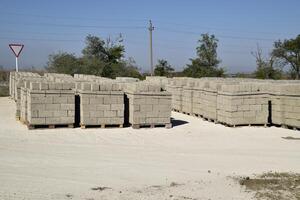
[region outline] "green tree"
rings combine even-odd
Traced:
[[[168,62],[167,60],[161,59],[159,61],[158,59],[158,64],[155,66],[154,73],[155,76],[169,76],[171,72],[175,71],[174,70]]]
[[[275,58],[279,59],[285,66],[290,66],[290,71],[292,75],[293,75],[295,79],[300,79],[300,35],[299,35],[294,39],[287,40],[281,41],[279,40],[274,43],[274,48],[272,54]]]
[[[122,44],[122,37],[121,35],[113,41],[110,37],[105,41],[98,37],[89,35],[86,38],[86,45],[82,51],[82,56],[77,58],[74,54],[70,54],[65,52],[60,52],[49,56],[49,60],[47,64],[47,70],[51,72],[63,73],[72,74],[77,73],[90,74],[112,78],[114,78],[117,76],[122,76],[141,77],[137,67],[136,68],[135,63],[132,59],[124,60],[125,47]]]
[[[271,55],[269,58],[265,58],[263,57],[263,53],[260,47],[257,44],[257,51],[255,52],[250,53],[255,57],[257,66],[256,70],[254,73],[255,77],[261,79],[280,79],[282,76],[282,71],[279,65],[276,66],[277,63],[274,56]]]
[[[86,67],[87,73],[91,74],[100,75],[106,77],[112,78],[116,77],[119,70],[121,70],[123,64],[122,59],[124,57],[125,49],[122,43],[123,42],[121,34],[117,39],[113,40],[109,38],[105,41],[98,37],[89,35],[86,38],[86,47],[82,50],[83,56],[83,63]]]
[[[91,58],[83,57],[79,57],[78,60],[80,68],[80,73],[87,74],[95,75],[97,76],[101,76],[102,71],[106,63],[101,60],[93,57]]]
[[[191,64],[188,64],[184,71],[183,70],[184,75],[191,77],[206,77],[204,76],[211,77],[215,76],[217,77],[224,76],[225,72],[223,68],[219,68],[218,66],[221,61],[218,59],[217,55],[218,39],[213,35],[206,34],[202,34],[200,40],[198,41],[199,45],[196,49],[197,51],[197,58],[193,59],[189,59],[191,60]]]
[[[104,65],[102,72],[101,73],[102,78],[103,77],[114,78],[115,77],[114,72],[111,65]]]
[[[49,55],[49,57],[46,69],[50,72],[62,73],[71,74],[78,73],[79,69],[79,64],[77,59],[75,55],[73,54],[68,53],[64,52],[61,52],[57,53]]]
[[[123,69],[118,71],[120,72],[117,75],[121,77],[130,77],[137,78],[141,79],[142,77],[142,76],[139,71],[139,69],[136,64],[135,60],[131,57],[127,58],[129,59],[123,61]]]
[[[87,35],[86,40],[86,46],[82,51],[84,57],[91,58],[96,58],[104,62],[111,63],[118,63],[124,55],[125,51],[125,47],[121,44],[123,40],[122,41],[122,36],[120,36],[116,39],[114,41],[109,38],[105,41],[100,38],[96,36]]]

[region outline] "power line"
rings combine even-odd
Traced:
[[[8,15],[22,16],[26,16],[40,18],[60,19],[63,19],[82,20],[101,21],[134,21],[147,22],[147,19],[137,19],[119,18],[93,18],[77,17],[63,16],[63,17],[47,15],[40,15],[36,14],[22,13],[4,12],[1,12],[1,14]]]
[[[83,42],[86,40],[82,39],[52,39],[46,38],[48,39],[42,38],[28,38],[20,37],[20,38],[5,36],[0,36],[0,40],[8,40],[27,41],[32,41],[51,42]],[[195,48],[196,47],[177,45],[171,45],[167,43],[155,42],[154,46],[164,47],[170,49],[174,49],[175,47],[177,52],[179,48],[182,49],[189,49],[194,50]],[[142,46],[146,45],[140,41],[134,41],[125,39],[124,42],[125,43],[131,45],[133,44]],[[219,45],[222,47],[246,47],[244,46],[226,45]],[[253,47],[248,46],[247,48],[251,48],[251,50],[255,50],[256,47],[253,46]],[[228,50],[222,50],[219,52],[225,52]],[[263,47],[267,49],[269,47]],[[166,50],[165,48],[164,52]]]
[[[64,36],[68,35],[68,36],[72,35],[76,35],[79,36],[85,34],[87,35],[89,33],[81,33],[75,32],[77,33],[71,32],[73,33],[67,32],[69,33],[61,32],[42,32],[26,31],[21,31],[5,30],[1,30],[1,33],[16,34],[25,34],[42,35],[49,35],[60,36]]]
[[[226,28],[220,28],[205,26],[201,26],[194,24],[195,25],[189,24],[185,24],[177,23],[162,21],[155,21],[159,24],[160,23],[165,25],[166,24],[173,25],[177,27],[179,26],[193,28],[197,28],[209,30],[227,31],[232,32],[246,33],[253,34],[261,34],[278,35],[286,35],[287,33],[272,32],[256,31],[241,30]]]
[[[222,35],[218,35],[220,34],[216,35],[221,38],[237,39],[241,40],[245,39],[246,40],[253,40],[270,41],[276,41],[276,39],[262,38],[248,37],[238,36]],[[157,30],[162,31],[176,33],[186,34],[193,35],[200,35],[203,33],[188,31],[179,31],[171,29],[163,28],[159,28],[158,26]]]
[[[27,13],[23,13],[5,12],[1,12],[1,14],[8,15],[22,16],[26,16],[40,18],[60,19],[86,20],[99,21],[125,21],[144,22],[142,23],[149,21],[146,19],[139,19],[119,18],[93,18],[77,17],[63,16],[63,17],[47,15],[43,15]],[[201,26],[194,24],[188,24],[176,23],[169,21],[154,20],[158,23],[169,25],[180,26],[185,27],[206,29],[209,30],[216,30],[223,31],[238,32],[242,33],[259,34],[268,34],[273,35],[275,34],[280,35],[286,35],[287,33],[270,32],[258,31],[239,30],[227,28],[222,28],[205,26]]]
[[[115,29],[144,29],[147,27],[143,26],[109,26],[89,25],[71,24],[65,24],[47,23],[29,23],[11,22],[3,21],[1,20],[0,22],[2,23],[6,23],[18,25],[36,26],[47,26],[64,27],[82,28],[98,28]]]
[[[0,40],[7,40],[7,39],[11,40],[26,41],[39,41],[54,42],[84,42],[84,40],[78,39],[51,39],[35,38],[21,38],[5,37],[0,37]]]
[[[42,35],[49,35],[60,36],[64,36],[68,35],[68,36],[72,35],[76,36],[80,36],[90,34],[88,33],[73,33],[75,32],[70,33],[54,32],[46,32],[48,33],[43,32],[25,31],[19,31],[5,30],[1,30],[1,33],[6,32],[4,33],[13,34],[25,34]],[[256,46],[239,45],[229,44],[222,44],[222,43],[218,46],[220,47],[224,47],[222,46],[229,47],[237,47],[252,48],[256,48]],[[176,40],[172,40],[164,38],[162,40],[165,42],[179,43],[183,43],[185,44],[188,42],[184,41]],[[266,48],[264,49],[270,48],[270,45],[269,47],[265,46],[259,46],[262,48]],[[170,45],[166,43],[162,45]],[[118,33],[117,32],[113,34],[120,34]],[[157,38],[156,41],[159,41]],[[189,46],[184,46],[187,47],[191,47]],[[196,44],[195,42],[194,44]],[[182,47],[181,45],[180,47]],[[157,42],[156,43],[157,45]]]
[[[47,26],[66,27],[86,28],[93,28],[120,29],[144,29],[147,27],[141,26],[104,26],[90,25],[62,24],[42,23],[21,23],[23,25],[36,26]],[[265,41],[276,41],[276,39],[261,38],[249,37],[236,36],[224,35],[218,35],[220,34],[216,35],[221,38],[235,39],[242,40],[246,40]],[[158,31],[162,31],[176,33],[194,35],[199,35],[202,34],[198,32],[184,31],[179,31],[171,29],[163,28],[157,28]],[[20,23],[16,23],[14,22],[11,24],[20,24]]]

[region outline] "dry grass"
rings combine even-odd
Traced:
[[[4,97],[9,95],[9,90],[8,86],[0,86],[0,97]]]
[[[269,172],[258,176],[254,178],[248,178],[250,177],[240,179],[239,182],[241,185],[245,186],[246,190],[255,192],[255,196],[257,199],[274,200],[300,200],[300,174],[294,173],[285,173]]]

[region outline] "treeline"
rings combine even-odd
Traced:
[[[49,58],[46,69],[50,72],[73,74],[79,73],[86,74],[92,74],[107,77],[114,78],[118,76],[125,76],[139,78],[143,78],[147,73],[141,75],[140,71],[135,62],[132,58],[124,59],[125,48],[121,41],[123,41],[121,36],[114,40],[109,38],[105,41],[99,37],[88,35],[86,38],[86,45],[82,52],[82,56],[76,58],[75,54],[64,52],[60,52],[49,56]],[[199,47],[197,47],[197,51],[198,57],[194,59],[191,59],[191,64],[187,65],[183,72],[175,72],[174,68],[164,59],[159,59],[154,71],[154,75],[159,76],[188,76],[192,77],[225,76],[225,70],[217,67],[220,62],[217,57],[217,44],[218,40],[213,35],[203,34],[201,39],[199,41]]]
[[[221,61],[218,57],[217,52],[218,44],[218,40],[214,35],[202,34],[198,42],[196,49],[197,57],[190,59],[190,63],[185,66],[183,70],[179,72],[174,70],[167,60],[163,59],[159,59],[154,69],[154,75],[159,76],[164,76],[173,77],[178,76],[197,77],[223,77],[228,76],[257,78],[262,79],[300,79],[300,34],[294,39],[274,41],[274,46],[271,52],[268,56],[264,57],[261,49],[258,44],[256,52],[250,52],[256,61],[257,68],[253,73],[247,74],[239,73],[232,75],[227,75],[224,67],[220,67]],[[151,75],[147,73],[142,74],[136,64],[133,58],[125,59],[125,48],[123,44],[123,40],[121,35],[115,39],[108,38],[104,40],[96,36],[88,35],[85,41],[86,45],[82,50],[82,56],[76,56],[75,54],[66,52],[59,52],[50,55],[45,69],[49,72],[72,74],[91,74],[106,77],[114,78],[119,76],[132,77],[142,79],[147,75]],[[9,75],[0,67],[0,81],[7,81]],[[35,71],[34,67],[32,70]]]
[[[139,78],[150,74],[141,74],[139,69],[133,59],[124,59],[125,48],[121,41],[123,41],[121,36],[114,40],[108,39],[105,41],[98,37],[90,35],[86,37],[86,45],[82,52],[82,57],[77,57],[73,54],[62,52],[50,55],[47,67],[47,71],[54,72],[72,74],[79,73],[100,75],[100,76],[113,78],[119,76],[127,76]],[[250,77],[264,79],[300,79],[300,34],[294,39],[274,42],[274,47],[271,53],[268,57],[264,57],[262,51],[258,45],[256,52],[250,52],[256,60],[257,67],[256,71],[250,74],[238,74],[235,76],[244,77]],[[218,40],[214,35],[202,34],[198,42],[196,49],[197,57],[190,59],[190,64],[187,64],[182,72],[175,72],[173,67],[169,64],[167,60],[159,59],[154,71],[154,75],[171,77],[176,76],[199,77],[225,77],[226,73],[225,69],[219,66],[221,62],[217,54]]]

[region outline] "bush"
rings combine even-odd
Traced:
[[[4,97],[9,96],[9,87],[7,86],[0,86],[0,97]]]

